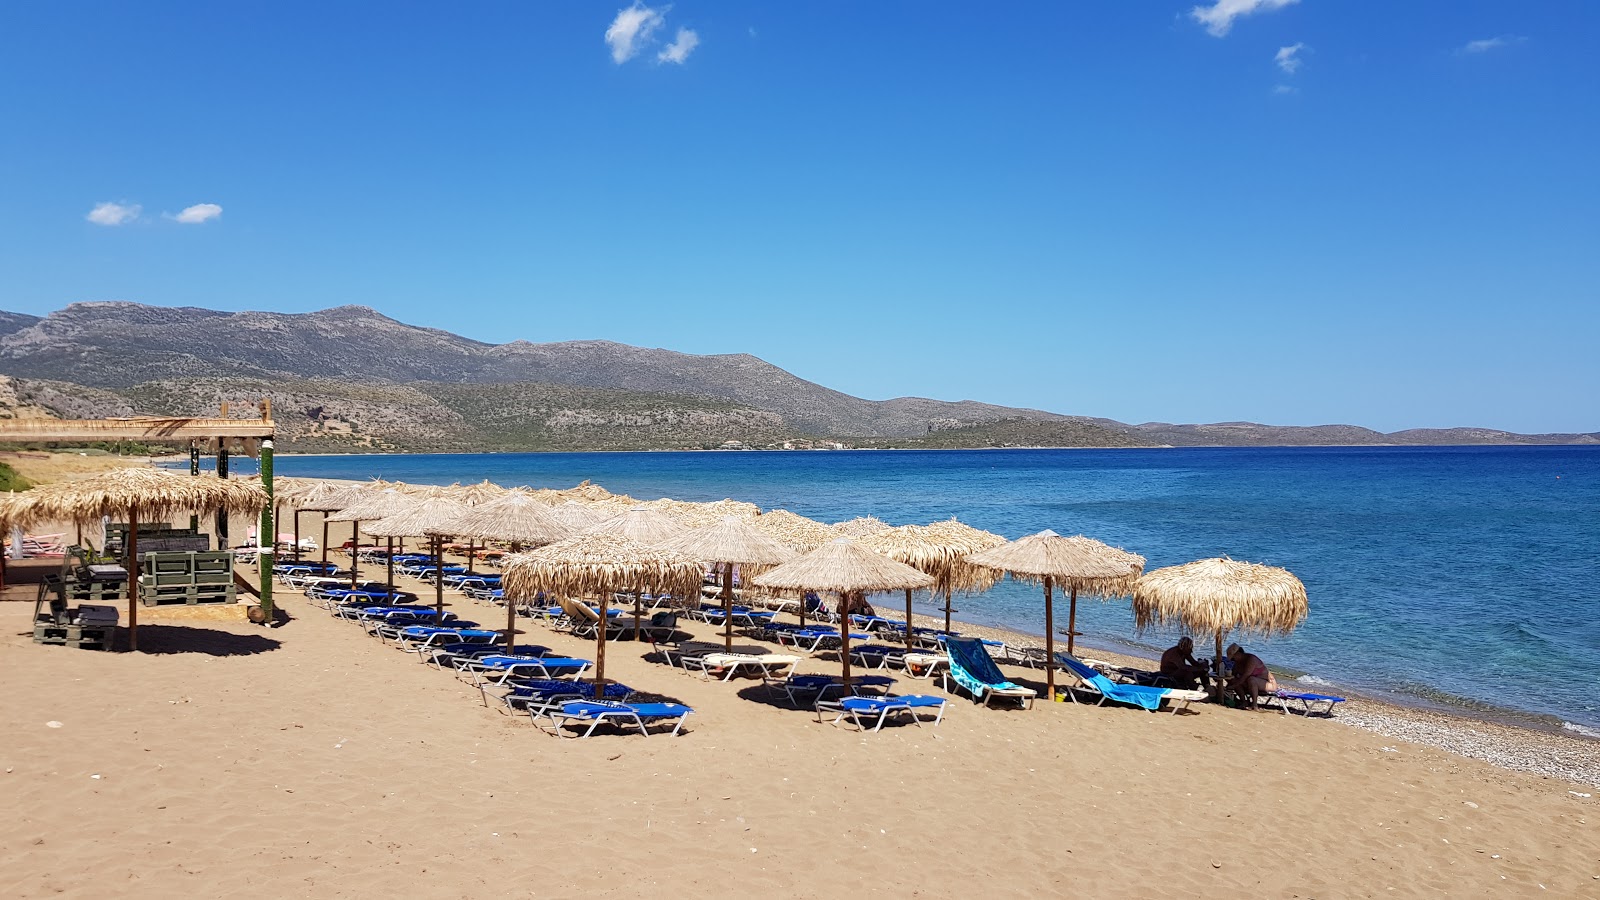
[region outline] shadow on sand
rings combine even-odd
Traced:
[[[278,650],[282,642],[262,635],[252,634],[237,634],[225,631],[178,625],[152,624],[139,626],[139,647],[137,652],[143,654],[169,654],[192,653],[221,657],[253,655]],[[126,628],[118,628],[116,647],[125,652],[128,648],[128,634]]]

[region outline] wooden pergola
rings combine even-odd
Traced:
[[[271,622],[272,612],[272,569],[276,530],[272,500],[272,465],[275,430],[270,399],[261,400],[259,419],[230,418],[228,404],[223,403],[219,417],[142,416],[100,419],[0,419],[0,442],[33,443],[57,443],[130,441],[188,446],[191,474],[198,474],[201,451],[216,453],[218,476],[227,478],[229,452],[238,451],[250,456],[259,456],[262,485],[269,498],[257,531],[264,551],[260,569],[261,608]],[[219,517],[218,543],[227,549],[226,520]]]

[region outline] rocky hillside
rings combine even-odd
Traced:
[[[711,448],[732,441],[759,447],[839,441],[848,445],[905,447],[1303,445],[1459,443],[1567,443],[1600,441],[1600,435],[1518,435],[1484,429],[1419,430],[1386,434],[1355,426],[1281,427],[1247,423],[1138,425],[978,403],[911,398],[871,401],[827,389],[748,354],[700,356],[600,341],[487,344],[439,330],[410,326],[358,305],[294,314],[155,307],[123,302],[77,303],[44,317],[0,312],[0,403],[0,418],[34,416],[93,417],[154,413],[189,415],[212,414],[224,399],[238,410],[253,410],[260,397],[271,396],[283,430],[280,447],[297,450],[487,450]]]

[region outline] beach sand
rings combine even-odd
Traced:
[[[1534,776],[1329,720],[1201,706],[1186,716],[1042,701],[1031,711],[987,709],[953,698],[941,727],[899,726],[863,736],[774,703],[757,681],[707,682],[652,660],[649,645],[617,641],[608,648],[608,676],[695,707],[681,737],[608,735],[563,742],[482,704],[478,691],[280,589],[279,604],[293,619],[275,630],[238,623],[156,624],[141,628],[141,654],[105,653],[33,645],[24,631],[32,604],[0,604],[0,658],[9,682],[0,696],[0,793],[8,813],[0,827],[0,889],[6,897],[75,896],[564,896],[595,895],[968,896],[972,895],[1213,896],[1234,890],[1269,897],[1600,895],[1599,791],[1557,778]],[[522,640],[592,659],[593,645],[527,622]],[[504,613],[452,595],[455,610],[494,628]],[[901,677],[899,692],[943,693],[937,684]],[[1042,686],[1041,672],[1007,666],[1016,681]],[[837,672],[837,660],[811,659],[803,671]]]

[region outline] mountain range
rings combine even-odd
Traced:
[[[272,396],[282,449],[309,451],[537,450],[816,446],[926,447],[1538,443],[1600,442],[1598,434],[1522,435],[1486,429],[1418,430],[1386,434],[1345,424],[1304,428],[1247,423],[1138,425],[967,401],[952,402],[910,397],[871,402],[809,382],[750,354],[694,355],[603,341],[486,344],[441,330],[407,325],[362,306],[343,306],[311,313],[232,312],[120,302],[78,302],[43,317],[0,311],[0,416],[94,417],[137,414],[214,415],[220,403],[253,411],[259,398]]]

